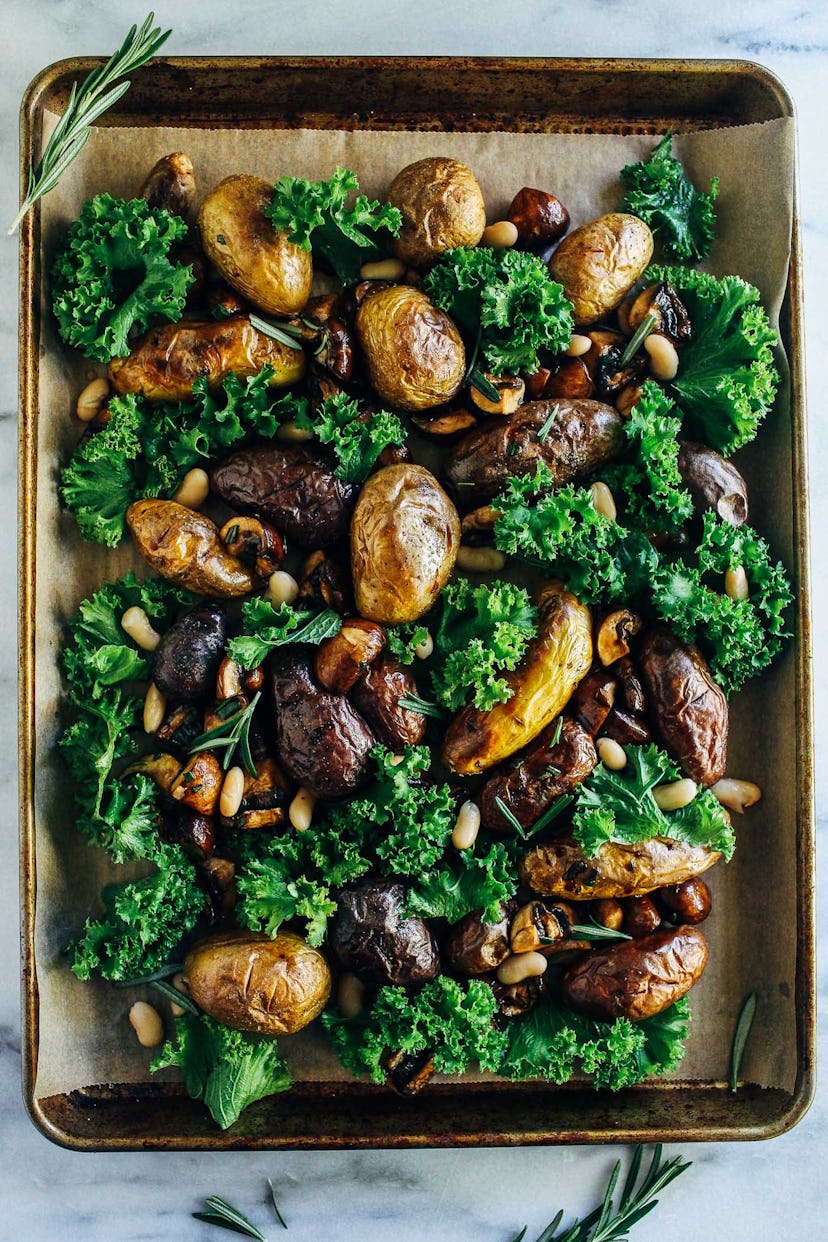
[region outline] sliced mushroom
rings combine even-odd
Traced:
[[[170,787],[169,792],[172,798],[195,811],[208,816],[212,815],[217,807],[225,774],[217,757],[213,752],[206,750],[195,753],[176,777]]]
[[[496,389],[499,395],[496,401],[488,397],[471,383],[469,389],[471,401],[481,410],[488,414],[509,415],[515,412],[523,402],[525,393],[525,382],[518,376],[496,376],[487,372],[483,375],[492,388]]]
[[[388,1052],[383,1058],[382,1064],[388,1076],[388,1082],[398,1094],[409,1096],[417,1094],[429,1082],[435,1071],[434,1055],[429,1049],[413,1054],[404,1053],[400,1051]]]
[[[304,562],[300,570],[298,599],[304,607],[331,608],[340,613],[344,613],[346,606],[346,595],[342,573],[334,562],[321,549],[311,553]]]
[[[238,663],[228,657],[224,657],[219,666],[216,679],[216,698],[220,701],[242,696],[244,692],[242,681],[242,671]]]
[[[221,817],[220,823],[225,827],[242,830],[256,830],[264,828],[273,828],[286,822],[287,810],[293,794],[293,789],[275,759],[266,757],[256,762],[256,777],[246,776],[242,801],[236,814],[231,817]]]
[[[386,645],[387,639],[385,630],[377,623],[357,618],[345,621],[337,634],[321,643],[317,649],[315,660],[315,674],[322,687],[343,695],[350,690]]]
[[[617,691],[617,682],[614,675],[597,668],[579,683],[573,694],[569,708],[585,730],[594,736],[601,730],[613,707]]]
[[[459,409],[449,411],[430,420],[423,414],[412,414],[412,421],[423,434],[443,440],[461,435],[473,429],[477,424],[477,417],[470,410]]]
[[[178,704],[168,713],[160,727],[156,732],[156,740],[171,746],[176,749],[187,751],[193,740],[203,731],[202,720],[202,714],[196,707],[186,704]]]
[[[221,921],[230,917],[234,910],[237,898],[235,866],[231,860],[218,857],[210,857],[202,862],[197,869],[202,886],[207,893],[211,903],[213,922]]]
[[[624,656],[615,663],[613,671],[618,677],[621,686],[622,694],[626,708],[634,715],[641,716],[646,713],[646,699],[642,683],[637,670],[630,656]]]
[[[531,1011],[537,1003],[543,990],[544,978],[543,976],[529,978],[517,984],[502,984],[494,977],[489,982],[497,1002],[500,1014],[507,1018],[519,1017]]]
[[[182,769],[182,764],[174,755],[167,753],[155,753],[142,756],[124,770],[124,776],[140,773],[152,779],[158,788],[169,794],[175,781]]]
[[[186,853],[197,860],[204,860],[212,854],[214,843],[214,824],[212,818],[193,811],[189,808],[178,804],[165,809],[163,823],[164,836],[169,840],[179,844]]]
[[[692,330],[689,314],[672,286],[667,282],[658,282],[647,287],[641,292],[626,299],[618,309],[619,326],[626,335],[632,336],[648,314],[652,313],[657,319],[652,331],[671,339],[674,343],[685,343],[690,339]]]
[[[227,521],[221,529],[220,537],[231,554],[244,564],[252,567],[260,578],[267,578],[279,568],[284,558],[284,543],[279,533],[274,526],[260,518],[238,515]]]
[[[596,650],[601,663],[606,667],[630,653],[630,639],[640,632],[643,624],[641,617],[627,609],[619,609],[608,614],[601,623],[596,638]]]
[[[610,738],[623,746],[632,744],[637,745],[646,744],[652,740],[652,734],[646,721],[622,710],[614,708],[607,717],[601,731],[602,736]]]
[[[569,940],[573,915],[571,908],[564,906],[547,907],[542,901],[532,901],[519,909],[513,918],[510,929],[510,940],[512,952],[518,954],[534,950],[542,953],[553,943]]]

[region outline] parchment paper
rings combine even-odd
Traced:
[[[146,1081],[150,1054],[138,1046],[125,1016],[138,993],[76,981],[63,951],[97,905],[101,884],[131,876],[87,845],[73,827],[70,783],[54,749],[60,728],[58,659],[65,623],[84,596],[138,562],[128,546],[113,552],[81,540],[73,519],[59,510],[56,474],[75,446],[81,429],[72,412],[78,391],[99,370],[60,344],[49,312],[43,315],[38,436],[36,738],[37,909],[36,948],[41,1004],[37,1096],[46,1096],[98,1083]],[[338,162],[357,171],[364,191],[380,197],[397,170],[415,159],[438,153],[458,157],[476,171],[492,221],[502,217],[515,191],[526,184],[554,191],[571,211],[573,227],[618,206],[620,167],[648,155],[654,139],[641,136],[438,133],[345,132],[119,128],[94,130],[87,147],[43,205],[44,272],[48,272],[62,231],[88,197],[101,191],[132,197],[152,164],[167,151],[186,150],[193,157],[202,193],[231,172],[250,172],[274,180],[282,174],[326,178]],[[719,1081],[725,1076],[733,1026],[744,995],[754,988],[760,996],[759,1014],[743,1068],[748,1078],[764,1085],[792,1088],[795,1071],[793,988],[795,961],[795,702],[791,654],[767,677],[735,697],[729,774],[757,780],[764,790],[763,804],[737,825],[740,846],[733,862],[708,874],[716,908],[705,928],[711,943],[711,964],[692,995],[693,1025],[680,1078]],[[793,123],[782,120],[679,137],[675,144],[693,179],[706,187],[712,175],[720,176],[719,235],[708,266],[717,273],[737,272],[758,286],[773,317],[782,303],[788,269],[792,206]],[[756,445],[738,457],[750,484],[752,521],[771,542],[774,552],[792,567],[790,419],[786,386]],[[281,1043],[298,1078],[331,1079],[343,1076],[321,1036],[308,1032]]]

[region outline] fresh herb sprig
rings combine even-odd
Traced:
[[[155,14],[151,12],[140,27],[133,25],[121,46],[103,66],[91,72],[81,84],[73,83],[67,107],[48,141],[38,164],[30,169],[27,192],[19,212],[8,231],[9,235],[13,234],[31,207],[57,184],[63,174],[88,142],[93,122],[129,90],[130,81],[118,81],[152,59],[172,33],[153,26]]]
[[[628,941],[633,939],[633,937],[619,930],[607,927],[592,919],[586,924],[571,924],[570,929],[573,935],[593,941],[600,940],[617,940]]]
[[[730,1088],[732,1095],[737,1092],[742,1059],[754,1020],[757,1004],[757,996],[756,992],[751,992],[745,999],[741,1008],[735,1029],[732,1043],[730,1061]]]
[[[190,754],[209,749],[225,749],[221,765],[226,772],[229,768],[237,749],[239,750],[243,766],[251,777],[256,778],[256,768],[250,749],[249,732],[252,718],[261,695],[259,690],[247,706],[236,712],[194,739],[190,748]]]
[[[267,1242],[265,1236],[253,1225],[251,1221],[236,1208],[225,1200],[218,1196],[211,1196],[205,1200],[206,1211],[192,1213],[193,1218],[262,1242]]]

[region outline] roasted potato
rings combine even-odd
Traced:
[[[351,700],[369,725],[379,742],[396,750],[403,746],[418,744],[425,734],[427,721],[422,713],[400,706],[399,700],[404,696],[418,693],[413,673],[389,654],[384,652],[368,668],[350,692]]]
[[[235,510],[256,512],[270,521],[291,540],[303,546],[325,547],[345,537],[358,489],[336,477],[328,463],[304,447],[270,443],[236,451],[211,470],[211,489]]]
[[[204,252],[227,282],[265,312],[275,315],[291,315],[302,311],[310,297],[313,273],[311,252],[288,240],[287,234],[276,230],[263,211],[272,199],[273,187],[269,181],[243,174],[226,177],[205,199],[197,217]]]
[[[453,970],[462,975],[472,977],[484,974],[496,969],[511,953],[509,934],[509,911],[504,908],[502,917],[494,923],[487,923],[483,921],[479,912],[471,912],[450,928],[445,948],[448,963]]]
[[[594,857],[586,858],[581,847],[571,835],[564,835],[547,844],[536,846],[526,853],[520,863],[521,881],[538,894],[577,901],[645,895],[665,885],[679,884],[690,877],[703,873],[720,859],[720,853],[707,847],[664,838],[653,838],[633,844],[608,843],[602,846]]]
[[[589,474],[618,453],[624,442],[623,419],[613,407],[596,401],[559,399],[528,402],[508,419],[491,421],[463,438],[448,455],[445,471],[447,481],[466,507],[473,507],[485,503],[503,489],[510,477],[535,473],[540,460],[550,468],[554,487],[571,483]],[[544,439],[538,440],[538,433],[557,407],[557,412]]]
[[[152,667],[152,679],[161,691],[171,700],[183,703],[193,703],[205,699],[211,694],[227,638],[227,618],[224,610],[214,603],[204,601],[180,617],[164,634],[153,656]]]
[[[476,178],[468,167],[450,157],[432,157],[413,162],[397,174],[386,195],[387,202],[401,210],[402,228],[393,243],[395,254],[412,267],[429,267],[443,251],[462,246],[477,246],[486,226],[485,204]]]
[[[266,364],[273,369],[270,385],[280,387],[296,383],[306,372],[306,359],[303,351],[293,349],[257,331],[246,316],[234,316],[223,321],[202,323],[186,321],[153,329],[137,342],[128,357],[113,359],[109,365],[109,378],[116,393],[138,393],[149,400],[182,401],[191,395],[195,380],[205,376],[210,387],[217,387],[233,372],[243,377],[257,375]]]
[[[688,441],[679,441],[678,469],[683,482],[690,492],[695,510],[702,514],[709,509],[714,510],[722,520],[735,527],[743,525],[748,520],[748,495],[746,482],[735,466],[708,446]]]
[[[372,386],[383,400],[401,409],[414,412],[430,409],[449,401],[459,390],[463,382],[466,366],[464,345],[456,326],[444,312],[433,305],[423,292],[408,285],[392,285],[378,289],[363,300],[356,314],[356,328]]]
[[[515,829],[504,816],[496,799],[501,801],[524,828],[530,828],[554,801],[574,788],[590,774],[597,762],[597,753],[591,736],[573,719],[564,719],[561,723],[559,740],[554,741],[558,728],[557,720],[548,726],[537,740],[537,745],[514,766],[505,768],[493,774],[484,785],[479,797],[482,828],[512,835]]]
[[[345,620],[337,634],[323,641],[317,648],[314,665],[316,678],[324,688],[339,694],[344,694],[351,690],[372,662],[376,660],[386,643],[387,637],[383,628],[375,623],[358,618]]]
[[[440,968],[439,950],[428,926],[421,918],[401,916],[406,894],[402,883],[387,879],[378,881],[367,881],[341,891],[338,897],[338,908],[330,932],[330,946],[343,968],[354,972],[363,982],[374,986],[393,985],[408,987],[421,986],[436,976]]]
[[[310,664],[298,650],[294,649],[272,658],[269,669],[278,759],[285,772],[298,784],[311,790],[318,798],[337,798],[353,792],[366,778],[369,753],[375,742],[373,734],[345,697],[331,694],[318,687],[312,676]]]
[[[704,658],[695,646],[682,644],[669,630],[658,628],[648,634],[642,642],[638,656],[640,669],[648,698],[650,715],[665,747],[690,778],[707,788],[723,776],[726,768],[729,715],[727,699],[713,678]]]
[[[273,939],[253,931],[234,929],[213,934],[194,945],[185,958],[183,976],[194,1001],[210,1016],[234,1029],[269,1035],[293,1034],[306,1026],[321,1013],[329,997],[332,983],[330,970],[322,954],[291,931],[282,931]]]
[[[364,617],[387,625],[413,621],[427,612],[446,583],[454,566],[460,539],[459,517],[453,505],[430,472],[418,465],[404,464],[384,468],[366,480],[354,511],[351,527],[351,563],[357,612]]]
[[[566,295],[573,303],[575,324],[587,325],[598,321],[616,307],[643,273],[653,254],[653,236],[648,226],[636,216],[620,213],[610,213],[583,225],[563,239],[549,261],[550,274],[563,286]]]
[[[168,500],[148,499],[135,502],[127,508],[126,519],[138,550],[152,568],[162,576],[198,594],[221,598],[237,597],[249,594],[257,583],[255,577],[246,566],[228,553],[220,538],[216,525],[205,515]]]
[[[589,669],[592,658],[592,625],[590,611],[558,582],[550,582],[541,589],[537,601],[539,614],[538,635],[530,644],[518,668],[504,677],[514,693],[509,700],[485,712],[469,704],[456,716],[445,735],[441,757],[450,770],[461,775],[477,774],[509,757],[532,741],[560,714],[577,684]]]
[[[621,1017],[638,1021],[654,1016],[670,1006],[688,991],[701,977],[708,959],[708,946],[703,933],[695,927],[683,926],[677,928],[659,931],[640,939],[593,950],[569,969],[563,980],[563,998],[572,1008],[588,1017],[608,1022]]]

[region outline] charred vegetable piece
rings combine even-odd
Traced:
[[[169,791],[172,798],[199,814],[207,816],[213,815],[217,808],[225,775],[221,765],[213,751],[201,751],[192,756],[174,779]]]
[[[209,518],[172,501],[150,499],[134,502],[127,511],[126,519],[139,552],[162,577],[186,587],[196,593],[219,598],[239,597],[248,594],[254,589],[255,579],[248,569],[227,551],[219,536],[218,528]]]
[[[515,196],[509,207],[506,217],[518,230],[518,244],[528,248],[538,248],[558,240],[568,231],[571,216],[565,206],[552,194],[530,187],[523,187]]]
[[[515,831],[498,804],[498,798],[525,829],[531,827],[554,801],[571,790],[591,772],[597,762],[595,746],[589,734],[574,720],[565,719],[548,726],[538,740],[538,744],[512,768],[493,774],[483,787],[480,798],[482,828],[510,834]]]
[[[408,285],[393,285],[373,293],[362,302],[357,313],[356,328],[372,386],[382,399],[403,410],[422,411],[444,404],[456,395],[462,385],[466,368],[465,350],[459,332],[451,319],[434,305],[424,293]]]
[[[152,680],[169,699],[183,703],[194,703],[205,699],[211,694],[227,640],[227,616],[218,604],[204,601],[178,619],[162,637],[153,657]]]
[[[613,708],[618,688],[617,681],[613,673],[597,668],[576,686],[570,705],[570,710],[585,730],[594,737],[599,733]]]
[[[747,486],[743,477],[733,464],[709,447],[689,441],[682,441],[679,446],[678,469],[684,483],[690,492],[696,511],[702,513],[709,509],[714,510],[722,520],[735,527],[741,526],[748,520],[748,499]]]
[[[278,531],[269,523],[257,517],[236,516],[227,521],[219,533],[229,552],[254,570],[260,578],[268,578],[280,567],[284,556],[284,544]]]
[[[639,663],[649,701],[650,713],[667,750],[680,764],[689,777],[705,787],[713,784],[723,776],[726,768],[729,715],[727,699],[713,678],[706,662],[695,646],[682,644],[669,630],[657,629],[644,639],[639,652]]]
[[[418,696],[417,686],[411,671],[385,652],[371,664],[350,692],[351,700],[381,743],[395,749],[405,745],[413,745],[422,741],[426,728],[426,717],[422,713],[400,705],[400,698]]]
[[[692,337],[692,327],[688,313],[673,287],[665,280],[648,286],[639,293],[633,293],[618,309],[619,325],[627,335],[632,336],[648,314],[654,314],[656,321],[652,330],[667,337],[676,344],[685,343]]]
[[[330,608],[341,614],[346,612],[348,603],[343,573],[337,564],[321,550],[316,550],[309,555],[302,565],[299,576],[299,593],[297,598],[303,607],[324,610]]]
[[[582,848],[571,835],[566,835],[547,844],[537,846],[527,852],[520,864],[520,878],[529,888],[542,895],[580,901],[592,899],[621,898],[647,894],[665,885],[677,884],[704,872],[723,856],[706,846],[694,846],[681,841],[656,837],[629,845],[614,842],[603,845],[594,856],[587,859]]]
[[[324,688],[339,694],[344,694],[351,690],[362,675],[379,655],[387,641],[384,629],[375,623],[357,618],[344,621],[339,633],[322,642],[317,649],[314,668],[317,679]]]
[[[663,1011],[685,994],[701,977],[708,959],[708,947],[703,933],[695,927],[682,926],[675,929],[660,931],[641,939],[594,950],[569,970],[563,980],[563,998],[574,1009],[585,1016],[607,1021],[619,1018],[641,1021]]]
[[[699,877],[692,877],[680,884],[664,887],[655,893],[656,902],[666,913],[670,921],[695,925],[705,920],[712,911],[712,899],[708,885]]]
[[[490,923],[484,922],[479,912],[472,912],[451,927],[445,946],[447,961],[453,970],[462,975],[472,977],[484,974],[496,969],[511,953],[509,937],[509,910],[504,910],[503,916],[496,922]]]
[[[188,216],[195,197],[196,185],[193,163],[189,156],[181,151],[164,156],[156,162],[147,177],[140,192],[140,196],[153,208],[161,208],[184,219]]]
[[[175,805],[164,810],[163,817],[163,834],[166,840],[178,843],[191,858],[202,860],[212,855],[214,843],[214,824],[211,818],[180,805]]]
[[[439,973],[440,963],[436,942],[427,924],[421,918],[405,918],[402,914],[405,898],[404,885],[391,880],[364,883],[341,892],[337,911],[330,935],[330,945],[341,965],[367,983],[376,986],[389,984],[414,987],[427,983]]]

